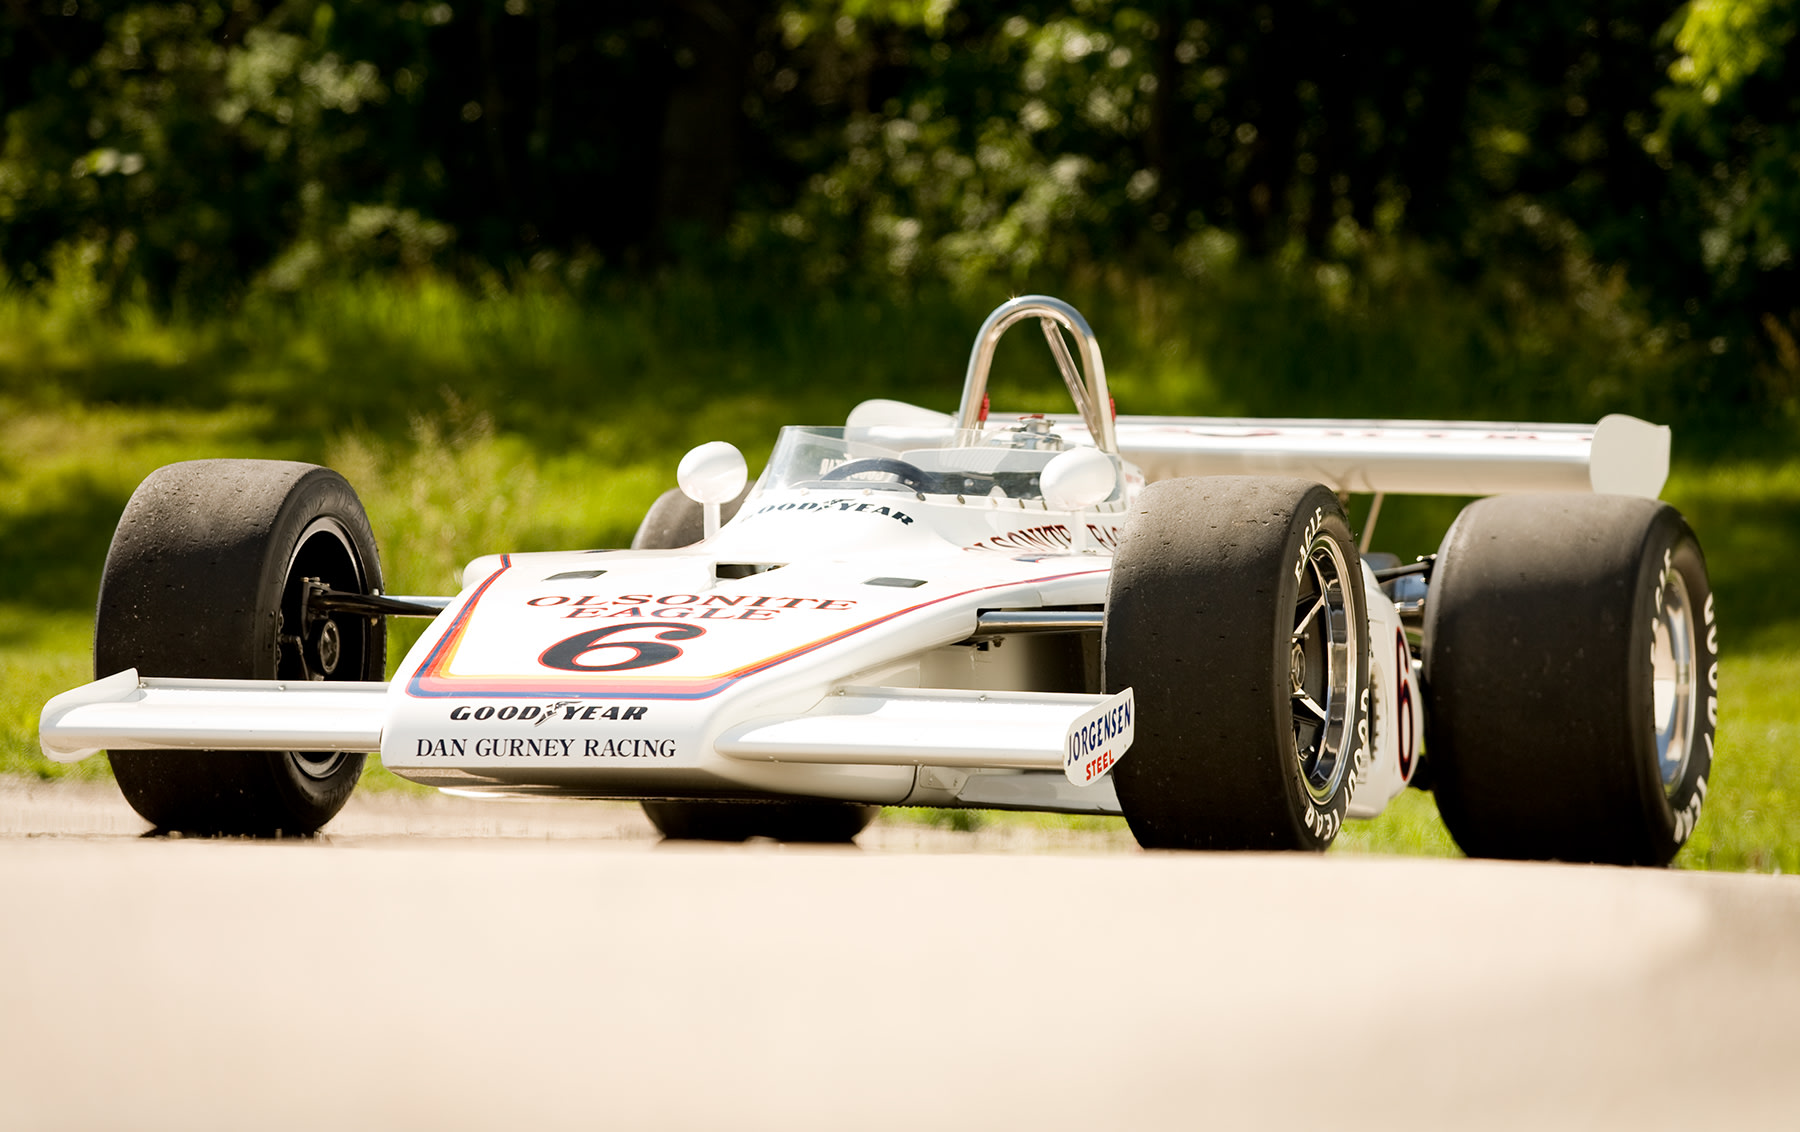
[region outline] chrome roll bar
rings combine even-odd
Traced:
[[[1051,296],[1031,295],[1014,298],[994,310],[982,325],[971,354],[956,426],[961,429],[980,428],[990,367],[999,341],[1011,325],[1036,316],[1064,380],[1088,430],[1101,450],[1116,455],[1118,446],[1102,356],[1097,340],[1084,317],[1071,305]],[[1082,364],[1079,372],[1061,331],[1066,329],[1073,338]]]

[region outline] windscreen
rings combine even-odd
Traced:
[[[890,426],[851,429],[836,427],[787,427],[782,430],[759,491],[790,489],[841,491],[851,489],[915,494],[1041,500],[1040,476],[1044,467],[1065,447],[1050,422],[1034,420],[1027,424],[982,430],[933,429]]]

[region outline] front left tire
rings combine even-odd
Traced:
[[[1358,553],[1336,494],[1318,484],[1300,480],[1225,476],[1158,481],[1143,491],[1113,563],[1103,635],[1103,665],[1108,693],[1134,688],[1136,739],[1112,773],[1122,810],[1138,842],[1147,848],[1323,851],[1342,827],[1365,744],[1369,655],[1366,606]]]

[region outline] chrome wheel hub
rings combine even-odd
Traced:
[[[1350,766],[1354,737],[1352,733],[1355,659],[1354,631],[1346,589],[1354,581],[1338,543],[1320,534],[1312,542],[1302,567],[1289,648],[1289,682],[1296,759],[1301,780],[1315,803],[1325,804],[1337,793]]]
[[[346,630],[335,617],[307,609],[308,594],[317,583],[360,593],[366,589],[363,569],[349,536],[336,520],[322,517],[310,524],[300,537],[289,562],[281,610],[282,622],[276,679],[316,681],[360,678],[366,649],[366,632],[360,625]],[[339,752],[288,752],[288,757],[299,774],[316,781],[334,777],[352,756]]]
[[[1681,780],[1691,753],[1699,690],[1694,673],[1696,632],[1694,610],[1684,579],[1677,570],[1668,569],[1660,587],[1661,599],[1653,615],[1651,656],[1653,721],[1660,774],[1665,795],[1672,795]]]

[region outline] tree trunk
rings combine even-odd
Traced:
[[[657,225],[660,241],[666,247],[680,229],[697,229],[713,234],[722,232],[730,216],[738,177],[737,158],[744,119],[742,108],[758,22],[768,5],[757,0],[683,0],[671,20],[676,73],[667,105],[662,136]]]

